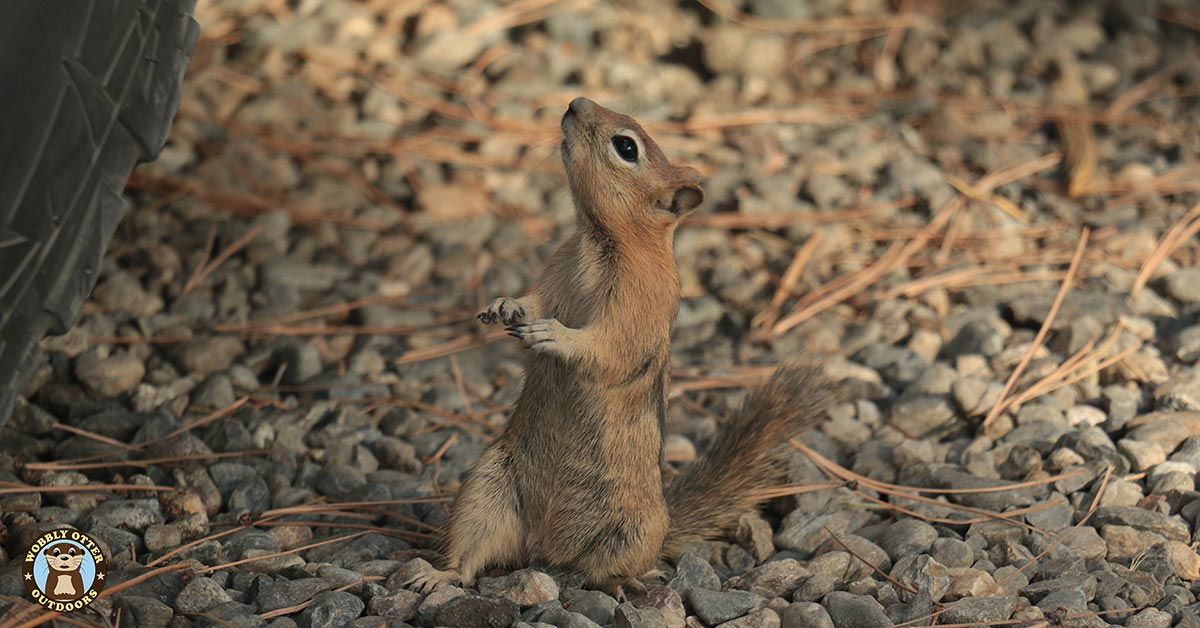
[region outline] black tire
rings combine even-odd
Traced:
[[[191,16],[196,0],[7,0],[0,3],[0,425],[8,419],[15,398],[40,362],[39,341],[48,333],[65,333],[75,322],[81,306],[95,285],[101,258],[125,208],[122,192],[134,164],[154,159],[162,149],[178,105],[182,79],[199,30]]]

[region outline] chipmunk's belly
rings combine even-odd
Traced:
[[[657,555],[666,531],[666,507],[662,492],[658,453],[657,417],[649,413],[639,417],[624,417],[622,422],[636,427],[614,434],[611,429],[602,434],[576,434],[538,452],[530,452],[528,469],[518,469],[517,480],[521,495],[522,514],[527,526],[527,550],[531,560],[587,570],[597,561],[614,560],[636,546],[638,554]],[[622,450],[629,437],[641,440],[635,447]],[[611,421],[614,417],[586,417],[584,421],[598,420]]]

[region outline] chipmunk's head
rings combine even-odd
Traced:
[[[699,183],[699,174],[694,168],[671,165],[657,145],[634,119],[606,109],[586,98],[573,99],[562,119],[561,125],[564,137],[561,148],[571,190],[580,210],[601,224],[621,223],[625,225],[670,228],[702,202],[704,195]]]

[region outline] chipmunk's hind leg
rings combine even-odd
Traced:
[[[666,529],[666,517],[664,512],[657,516],[647,516],[641,519],[612,520],[597,533],[587,556],[581,562],[589,585],[609,593],[618,599],[624,599],[627,593],[640,593],[645,591],[645,585],[637,578],[642,575],[654,575],[651,569],[658,554]]]
[[[508,471],[503,464],[503,453],[495,446],[484,453],[463,484],[456,498],[446,530],[445,570],[431,569],[416,575],[404,584],[423,592],[429,592],[441,584],[458,582],[471,586],[478,572],[490,565],[515,563],[524,555],[524,526],[517,512],[517,496]]]

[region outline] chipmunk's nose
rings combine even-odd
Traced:
[[[578,97],[571,101],[568,108],[570,113],[572,113],[581,118],[585,118],[594,111],[595,103],[591,100],[584,97]]]

